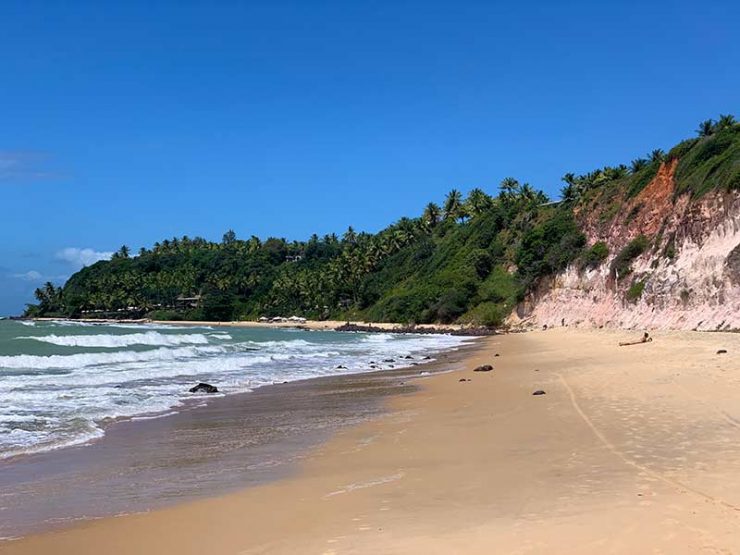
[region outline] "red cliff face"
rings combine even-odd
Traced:
[[[623,202],[615,214],[609,218],[609,207],[600,206],[595,210],[586,210],[582,208],[578,211],[577,216],[591,244],[597,241],[606,241],[611,251],[616,251],[640,235],[657,236],[665,224],[678,210],[683,212],[688,204],[688,194],[674,200],[676,186],[674,176],[678,160],[674,160],[661,165],[656,175],[643,190],[634,197]]]
[[[581,207],[576,214],[590,244],[603,240],[609,248],[609,257],[595,270],[581,270],[576,263],[560,275],[548,280],[519,307],[510,323],[524,322],[535,325],[560,325],[563,318],[570,325],[640,328],[714,329],[740,329],[740,193],[715,190],[694,201],[688,193],[676,196],[675,175],[678,159],[661,165],[655,177],[633,198],[625,200],[625,191],[609,191]],[[649,239],[649,247],[631,263],[631,273],[616,282],[610,272],[611,261],[632,241],[641,235]]]

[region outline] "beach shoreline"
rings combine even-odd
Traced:
[[[426,361],[423,355],[398,359],[394,367],[307,378],[258,386],[249,391],[185,399],[181,405],[166,412],[115,418],[99,423],[104,432],[100,437],[73,445],[16,455],[0,460],[0,514],[0,541],[65,527],[74,522],[145,511],[237,490],[272,481],[291,474],[306,450],[324,441],[336,430],[383,414],[383,397],[404,394],[415,389],[418,378],[446,370],[478,347],[474,340],[450,349],[444,349]],[[123,499],[105,499],[106,493],[114,493]],[[224,449],[213,450],[222,442]]]
[[[459,333],[470,331],[472,336],[490,335],[494,332],[483,334],[479,331],[483,328],[462,324],[417,324],[411,325],[388,322],[372,322],[353,320],[315,320],[293,321],[289,320],[262,322],[250,320],[226,321],[168,320],[136,319],[105,319],[83,318],[75,319],[41,317],[37,318],[29,318],[30,321],[47,322],[63,321],[77,323],[106,325],[105,324],[145,324],[191,327],[199,327],[269,329],[295,329],[315,331],[335,331],[346,326],[356,327],[359,331],[370,332],[409,333],[435,333],[444,334],[452,332]]]
[[[740,544],[736,531],[740,521],[740,423],[740,382],[736,375],[740,336],[727,333],[655,332],[654,342],[621,348],[617,343],[636,334],[628,331],[561,329],[484,338],[458,371],[438,374],[425,379],[417,392],[386,399],[387,414],[336,432],[330,440],[311,450],[293,476],[230,494],[183,504],[145,514],[104,519],[0,545],[0,552],[17,554],[58,553],[95,553],[111,547],[117,553],[473,553],[665,553],[738,552]],[[474,372],[480,364],[493,364],[493,372]]]

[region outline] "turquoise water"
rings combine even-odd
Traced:
[[[0,458],[53,449],[88,442],[104,435],[106,421],[121,418],[138,418],[171,414],[188,401],[204,401],[206,396],[188,393],[188,389],[200,381],[215,384],[223,395],[250,391],[263,385],[314,377],[368,371],[373,363],[380,369],[400,366],[411,361],[399,357],[410,356],[419,359],[460,345],[466,340],[461,337],[387,334],[347,334],[335,332],[215,327],[184,327],[157,325],[0,321],[0,385],[5,401],[0,407]]]

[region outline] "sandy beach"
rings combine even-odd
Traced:
[[[676,332],[656,333],[653,343],[618,348],[618,342],[636,337],[636,332],[560,329],[480,339],[484,346],[466,360],[463,369],[419,380],[420,391],[389,398],[385,415],[341,431],[303,458],[295,475],[235,493],[145,513],[98,520],[0,545],[0,552],[9,554],[164,553],[305,553],[328,554],[357,553],[740,553],[740,421],[739,334]],[[483,362],[495,365],[492,373],[471,371]],[[540,388],[547,394],[532,396]]]

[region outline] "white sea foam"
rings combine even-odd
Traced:
[[[51,369],[76,369],[93,366],[139,362],[151,362],[218,354],[224,352],[225,348],[216,346],[205,346],[203,347],[183,347],[174,349],[164,348],[142,351],[121,351],[98,353],[84,353],[69,355],[20,355],[0,356],[0,368]]]
[[[18,339],[28,339],[62,346],[102,348],[117,348],[138,345],[157,346],[204,345],[209,343],[209,338],[224,340],[232,339],[228,334],[212,334],[208,336],[201,334],[164,334],[154,331],[148,331],[144,333],[120,334],[52,335],[19,337]]]
[[[6,393],[6,401],[0,408],[0,458],[88,442],[102,436],[105,421],[114,418],[141,418],[160,417],[176,411],[186,399],[199,397],[187,392],[193,384],[201,381],[216,384],[222,394],[250,391],[265,384],[370,370],[371,361],[381,368],[398,367],[407,363],[403,356],[410,355],[416,358],[460,345],[464,339],[447,336],[413,336],[388,333],[367,335],[243,330],[192,329],[143,328],[139,325],[101,325],[92,333],[90,325],[75,329],[75,323],[63,323],[64,331],[54,324],[42,322],[31,332],[18,327],[16,332],[27,331],[23,339],[11,336],[10,343],[0,344],[0,353],[5,346],[14,353],[23,348],[24,354],[0,356],[0,385]],[[110,327],[136,327],[133,333],[113,332]],[[380,362],[393,357],[394,363]]]
[[[52,437],[47,441],[40,441],[38,436],[29,436],[26,440],[22,441],[0,444],[4,448],[0,450],[0,460],[20,455],[25,455],[59,449],[87,443],[103,437],[104,432],[100,427],[96,427],[88,431],[76,433],[72,435],[62,436],[56,438]]]

